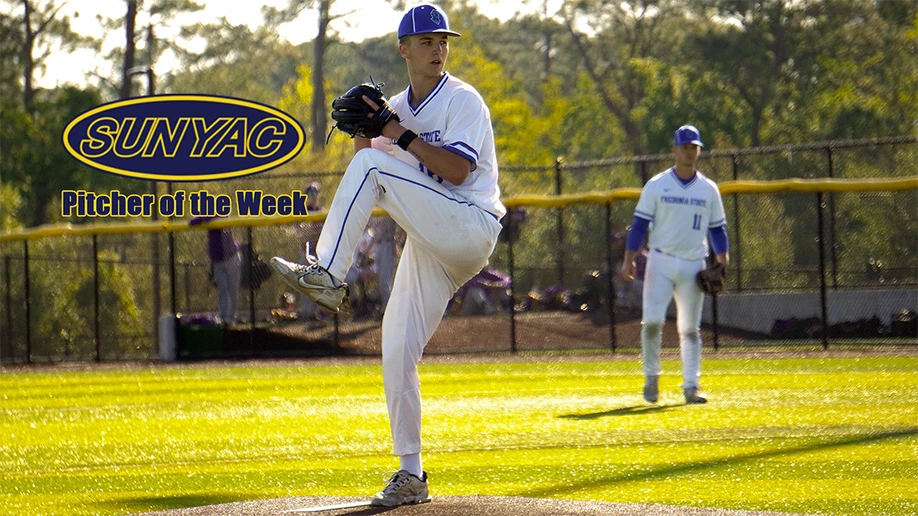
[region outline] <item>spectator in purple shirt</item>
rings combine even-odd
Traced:
[[[227,324],[235,322],[241,273],[242,259],[239,251],[240,247],[230,228],[208,230],[208,251],[213,273],[213,280],[218,290],[218,314],[222,322]],[[218,217],[194,217],[188,224],[192,226],[207,222]]]

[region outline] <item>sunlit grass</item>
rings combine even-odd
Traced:
[[[682,405],[678,361],[666,361],[660,403],[652,407],[641,400],[638,360],[574,359],[465,363],[444,359],[423,364],[425,462],[433,495],[504,495],[832,514],[915,514],[918,508],[918,357],[705,359],[703,385],[713,401],[704,407]],[[0,375],[0,506],[9,514],[114,514],[294,495],[366,496],[381,488],[383,472],[394,468],[379,365],[366,362],[285,366],[258,364],[81,371],[14,369]]]

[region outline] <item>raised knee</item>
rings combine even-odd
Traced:
[[[363,148],[356,152],[352,161],[359,161],[365,163],[376,163],[380,157],[387,156],[387,154],[380,150],[372,148]]]

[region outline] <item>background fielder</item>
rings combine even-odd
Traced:
[[[381,206],[408,234],[382,324],[383,374],[395,454],[400,457],[401,470],[391,477],[386,487],[373,500],[372,504],[390,506],[428,501],[427,477],[421,466],[421,403],[417,365],[454,292],[487,264],[501,229],[499,221],[505,213],[497,183],[498,169],[489,110],[476,89],[443,71],[449,52],[448,37],[460,35],[449,30],[446,14],[432,4],[412,7],[404,16],[398,30],[399,52],[406,62],[411,86],[391,99],[391,107],[400,117],[400,123],[393,118],[382,128],[382,138],[355,138],[356,153],[341,181],[317,244],[316,257],[304,266],[275,257],[272,262],[288,283],[325,307],[336,312],[348,288],[342,282],[351,264],[353,253],[376,205]],[[363,99],[377,114],[384,111],[364,95]]]
[[[670,301],[675,298],[683,372],[683,392],[687,403],[706,403],[707,398],[699,391],[701,344],[700,327],[704,295],[696,283],[696,276],[704,267],[708,253],[707,236],[710,235],[717,261],[726,266],[729,261],[726,222],[722,199],[717,185],[694,168],[703,146],[698,128],[686,124],[676,131],[672,150],[677,161],[673,167],[653,177],[642,190],[626,245],[621,274],[623,280],[630,281],[634,278],[636,254],[649,228],[649,253],[645,275],[642,306],[643,314],[641,337],[645,380],[644,398],[651,403],[658,401],[662,328]]]

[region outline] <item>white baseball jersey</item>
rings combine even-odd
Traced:
[[[479,93],[471,86],[445,72],[437,85],[422,103],[413,109],[408,102],[410,87],[392,97],[389,101],[392,108],[399,114],[402,126],[413,131],[428,144],[446,149],[472,161],[472,171],[461,185],[454,185],[436,175],[436,171],[429,170],[410,153],[399,148],[389,138],[378,138],[373,141],[373,147],[381,150],[431,176],[449,190],[495,216],[498,220],[505,215],[506,210],[500,200],[500,190],[497,183],[498,167],[489,110]]]
[[[707,236],[708,229],[723,226],[726,222],[722,199],[717,185],[698,171],[688,184],[683,184],[676,175],[675,170],[671,168],[650,179],[643,188],[634,216],[651,221],[648,247],[666,254],[688,260],[699,260],[708,255]]]

